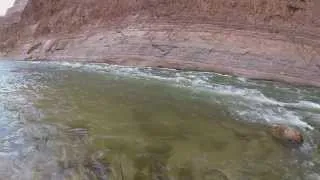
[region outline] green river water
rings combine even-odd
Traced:
[[[91,64],[56,62],[34,62],[0,61],[0,179],[40,180],[45,179],[87,180],[96,179],[121,180],[320,180],[320,174],[320,104],[320,89],[294,86],[278,83],[256,81],[205,72],[193,72],[162,69],[123,67],[104,64]],[[304,133],[305,141],[301,147],[293,149],[285,146],[273,139],[269,131],[271,125],[276,123],[296,127]]]

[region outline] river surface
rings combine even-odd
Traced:
[[[320,92],[318,88],[296,87],[285,84],[251,80],[205,72],[197,72],[162,69],[125,67],[103,64],[91,64],[56,62],[35,62],[1,61],[0,66],[0,179],[9,180],[43,180],[51,179],[82,180],[101,179],[118,180],[320,180]],[[271,137],[269,130],[271,125],[276,123],[296,127],[304,133],[305,143],[299,148],[286,147]]]

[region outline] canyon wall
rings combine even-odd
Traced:
[[[2,57],[31,60],[63,60],[103,62],[126,65],[161,67],[184,69],[212,71],[260,79],[277,80],[295,83],[320,86],[320,2],[316,0],[134,0],[28,0],[18,0],[10,12],[19,12],[19,22],[0,26],[0,49]]]
[[[154,20],[175,21],[179,23],[200,23],[221,24],[240,26],[257,26],[255,27],[267,26],[275,30],[285,28],[298,29],[313,28],[320,28],[319,14],[320,4],[317,0],[137,0],[133,1],[129,0],[72,0],[30,0],[28,5],[23,14],[23,23],[32,24],[39,24],[37,32],[41,34],[64,31],[71,32],[84,25],[103,25],[117,18],[124,18],[130,15],[136,15],[145,18]]]

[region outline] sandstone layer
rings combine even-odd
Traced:
[[[0,29],[0,46],[1,56],[8,59],[45,60],[60,60],[94,62],[104,62],[123,65],[161,67],[207,71],[212,71],[260,79],[284,81],[299,84],[320,86],[320,2],[316,0],[175,0],[77,0],[73,1],[63,0],[18,0],[24,1],[26,6],[20,6],[15,13],[19,14],[19,22],[12,23],[7,16]]]

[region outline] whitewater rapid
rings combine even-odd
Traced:
[[[80,63],[58,62],[47,62],[49,63],[76,69],[81,70],[115,74],[121,76],[128,76],[134,78],[141,78],[149,80],[158,80],[167,82],[175,86],[187,87],[196,92],[203,92],[209,94],[208,98],[217,103],[227,105],[230,112],[242,120],[261,123],[276,124],[286,124],[309,130],[315,129],[310,123],[320,123],[318,119],[320,111],[320,98],[308,93],[308,91],[294,87],[280,87],[279,85],[268,82],[265,83],[236,77],[209,72],[182,71],[162,68],[161,69],[147,68],[131,67],[103,64],[88,64]],[[263,89],[271,91],[289,91],[294,96],[285,101],[278,100],[276,93],[272,96],[264,94]],[[315,102],[305,98],[306,94],[315,97]],[[307,114],[308,120],[305,119]]]

